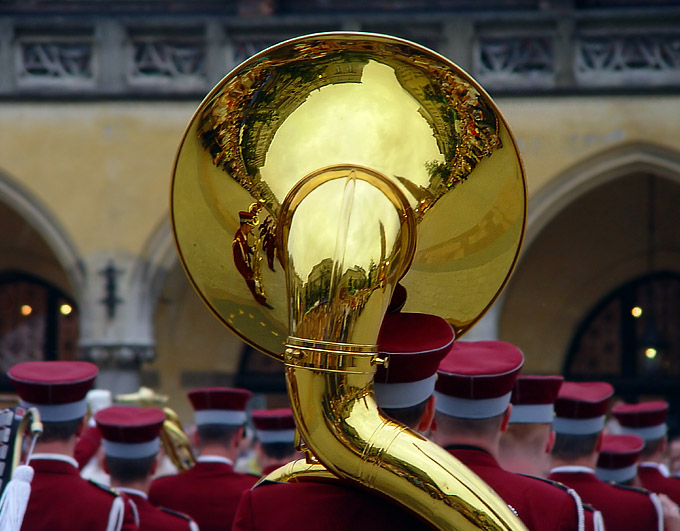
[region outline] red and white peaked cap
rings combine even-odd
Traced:
[[[596,468],[596,475],[603,481],[620,483],[628,481],[634,478],[637,474],[637,464],[644,447],[644,442],[640,436],[628,434],[613,435],[606,433],[603,437],[602,447],[598,457]]]
[[[378,351],[388,357],[387,367],[379,366],[374,379],[374,392],[378,405],[383,408],[405,408],[422,403],[433,394],[438,365],[453,345],[455,334],[450,324],[443,318],[429,314],[393,312],[385,316],[378,337]]]
[[[165,413],[159,408],[140,408],[129,406],[113,406],[97,411],[94,417],[96,424],[102,435],[102,443],[106,456],[131,459],[148,457],[156,455],[160,447],[160,431],[166,417]]]
[[[649,401],[636,404],[619,404],[612,409],[612,414],[616,419],[621,427],[621,432],[625,434],[634,434],[640,436],[644,441],[664,438],[667,432],[666,419],[669,407],[668,403],[664,401]]]
[[[236,426],[245,424],[247,418],[246,407],[252,393],[246,389],[222,387],[199,388],[189,391],[188,396],[194,410],[195,422],[197,426],[212,424],[219,424]]]
[[[293,443],[295,438],[295,423],[292,410],[288,408],[279,408],[281,409],[263,410],[252,410],[251,417],[254,426],[257,439],[263,444],[276,443]]]
[[[523,364],[524,358],[520,349],[509,343],[501,341],[479,341],[475,342],[457,341],[440,364],[435,389],[437,411],[456,418],[479,419],[489,418],[502,414],[508,407],[516,378]]]
[[[562,376],[524,375],[520,374],[515,382],[510,401],[513,406],[509,423],[552,423],[554,416],[554,404],[561,386],[564,380]]]
[[[605,382],[564,382],[561,387],[555,405],[555,418],[553,422],[553,430],[557,433],[576,435],[586,435],[598,433],[604,428],[606,411],[614,391],[612,386]]]
[[[20,399],[20,405],[27,408],[32,407],[37,407],[44,422],[59,422],[73,420],[84,417],[87,411],[86,395],[93,385],[98,372],[96,365],[82,361],[31,361],[17,364],[9,369],[8,376],[14,387]]]

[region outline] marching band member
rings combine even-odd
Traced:
[[[554,403],[563,381],[563,376],[520,375],[516,379],[511,398],[512,409],[507,429],[502,433],[500,441],[499,462],[507,470],[546,478],[550,468],[550,452],[555,439],[552,425],[554,414]]]
[[[17,364],[8,371],[9,378],[19,396],[21,407],[35,407],[39,410],[43,425],[43,433],[38,437],[29,465],[36,471],[31,484],[31,493],[21,529],[27,531],[47,530],[54,531],[71,531],[75,529],[128,530],[138,529],[129,502],[113,490],[82,478],[79,473],[77,461],[72,457],[78,436],[84,427],[84,419],[87,408],[85,396],[93,386],[98,370],[93,363],[78,361],[35,361]]]
[[[198,527],[188,516],[165,509],[153,506],[148,500],[147,492],[153,472],[157,465],[160,446],[159,434],[166,416],[162,410],[157,408],[139,408],[128,406],[114,406],[98,411],[95,415],[95,422],[102,435],[102,444],[105,456],[104,465],[106,471],[110,474],[112,487],[126,495],[131,501],[138,523],[140,531],[198,531]]]
[[[192,390],[188,395],[195,413],[196,443],[200,453],[194,466],[175,475],[156,478],[151,484],[149,491],[149,500],[155,505],[166,507],[188,515],[195,520],[201,531],[214,531],[227,529],[231,527],[242,491],[249,489],[257,480],[256,476],[235,472],[233,467],[246,421],[246,405],[251,395],[250,390],[218,387]]]
[[[262,475],[266,475],[288,462],[295,460],[301,457],[294,444],[295,436],[295,423],[292,410],[288,408],[267,410],[254,410],[250,413],[255,430],[256,439],[255,448],[255,455]]]
[[[663,493],[670,497],[676,505],[680,503],[680,479],[671,477],[669,470],[665,463],[665,454],[667,447],[667,431],[666,420],[669,404],[664,401],[650,401],[637,404],[621,404],[612,409],[612,414],[620,424],[622,433],[633,434],[641,437],[644,442],[638,467],[638,474],[642,487],[656,493]]]
[[[565,484],[578,492],[584,502],[601,511],[607,529],[611,531],[631,529],[663,531],[663,516],[648,493],[634,488],[605,483],[596,476],[595,469],[599,452],[601,448],[607,408],[613,394],[613,386],[604,382],[591,382],[585,383],[565,382],[560,389],[555,405],[556,416],[553,425],[556,435],[552,453],[553,469],[548,477]]]
[[[501,468],[498,462],[501,433],[506,430],[512,411],[510,400],[517,376],[523,364],[524,358],[520,350],[512,344],[500,341],[485,341],[473,342],[457,341],[439,366],[437,382],[435,386],[436,410],[432,432],[433,440],[465,464],[493,489],[510,506],[530,530],[583,529],[583,506],[563,489],[541,479],[517,474]]]

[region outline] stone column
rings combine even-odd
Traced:
[[[88,259],[85,266],[87,271],[81,314],[80,358],[97,364],[101,370],[96,382],[96,387],[109,389],[113,394],[128,393],[138,390],[140,383],[139,371],[142,364],[152,360],[156,354],[153,330],[153,305],[149,303],[150,294],[147,277],[148,268],[143,267],[137,257],[116,253],[101,253]]]

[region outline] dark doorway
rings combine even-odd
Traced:
[[[78,310],[73,300],[56,287],[36,277],[19,272],[2,272],[0,276],[0,391],[8,391],[12,389],[5,375],[8,369],[14,364],[25,361],[50,360],[71,360],[77,357],[79,326]]]
[[[581,323],[573,339],[565,362],[564,373],[568,380],[597,380],[612,383],[620,400],[631,403],[654,398],[666,400],[670,403],[669,429],[680,432],[680,324],[680,275],[669,272],[656,272],[638,278],[622,286],[604,298]]]

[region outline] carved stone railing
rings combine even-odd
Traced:
[[[272,44],[305,33],[334,30],[379,32],[396,35],[431,47],[463,67],[494,95],[589,91],[667,90],[680,88],[680,8],[671,6],[657,9],[579,10],[524,10],[493,14],[470,11],[459,13],[432,13],[425,10],[413,14],[363,15],[357,13],[239,17],[237,13],[218,13],[213,16],[191,11],[175,14],[155,11],[133,17],[107,11],[87,15],[67,12],[49,16],[40,11],[23,15],[0,11],[0,97],[27,98],[78,97],[201,97],[223,76],[246,58]]]

